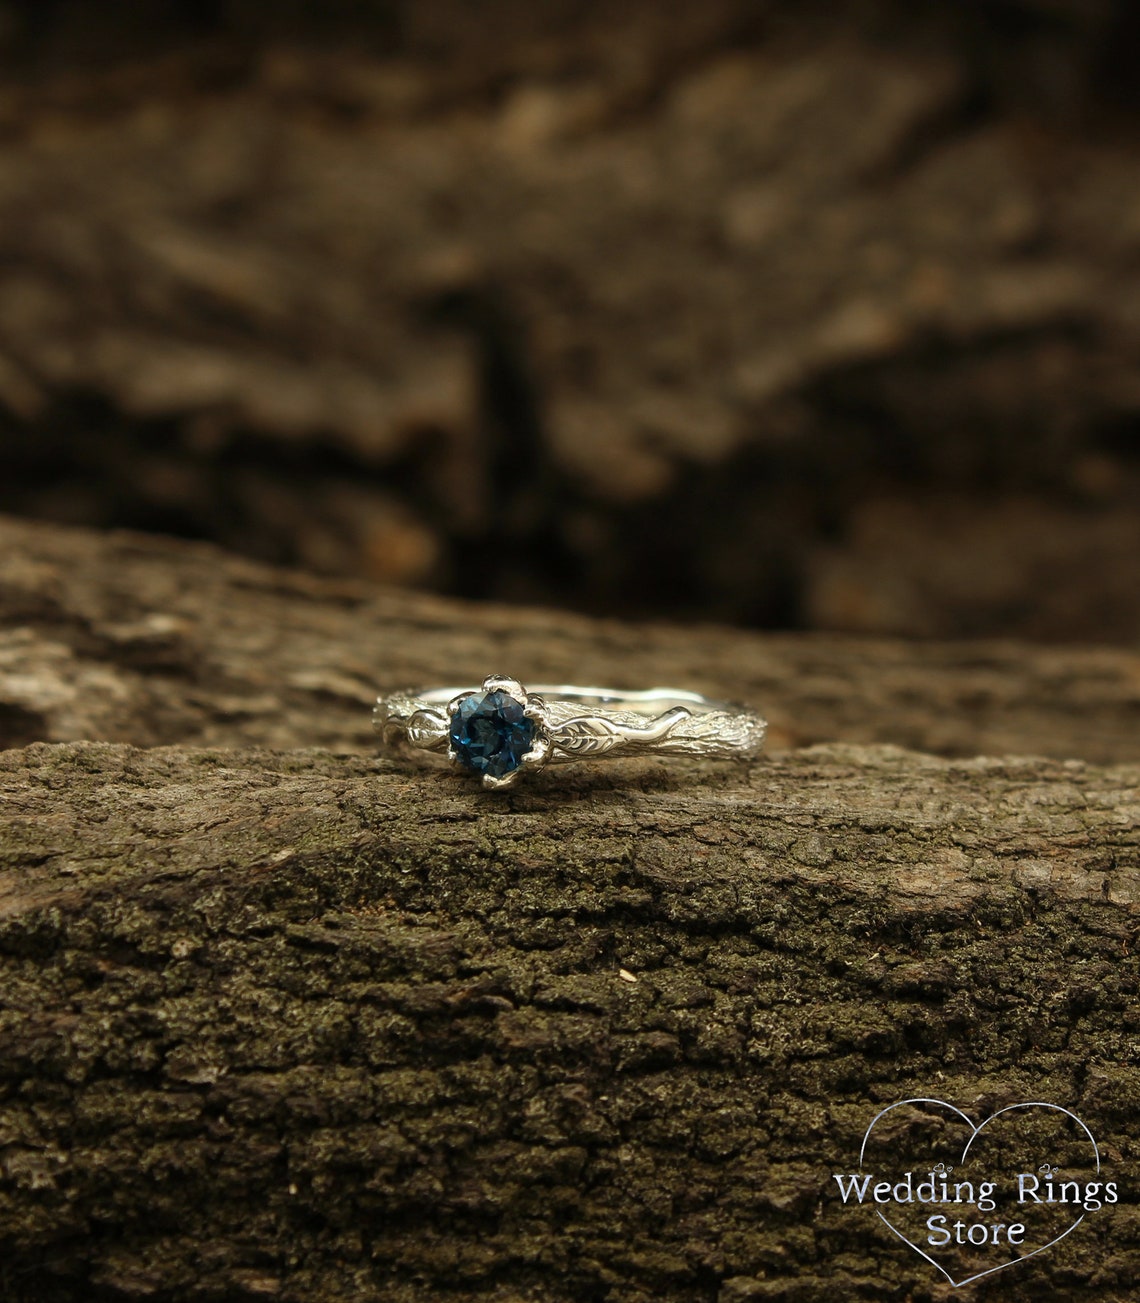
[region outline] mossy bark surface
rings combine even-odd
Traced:
[[[935,755],[874,742],[891,726],[867,709],[905,675],[929,746],[969,676],[986,673],[993,690],[978,736],[1047,736],[1079,755],[1080,722],[1114,683],[1120,721],[1136,681],[1125,652],[881,645],[671,629],[636,630],[548,614],[474,608],[263,570],[198,548],[6,525],[1,592],[9,620],[0,700],[34,737],[0,754],[0,1294],[8,1300],[651,1300],[1033,1298],[1124,1300],[1140,1268],[1140,1225],[1135,1212],[1140,774],[1129,729],[1105,730],[1100,757]],[[789,736],[829,681],[840,741],[773,753],[757,763],[613,762],[554,770],[507,794],[486,794],[450,770],[412,769],[367,753],[367,684],[503,669],[523,649],[543,675],[721,687],[785,713]],[[1074,1109],[1093,1131],[1123,1197],[1046,1254],[957,1293],[863,1210],[840,1205],[831,1173],[852,1170],[867,1123],[892,1100],[931,1093],[980,1118],[1005,1104],[1040,1098]],[[1030,688],[1052,675],[1055,692],[1038,706]]]

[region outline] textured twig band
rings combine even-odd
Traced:
[[[609,756],[656,753],[708,757],[749,757],[761,750],[767,723],[748,707],[709,699],[697,693],[661,688],[635,692],[567,685],[536,685],[525,690],[516,680],[491,675],[481,689],[448,687],[400,691],[378,698],[374,722],[388,749],[407,748],[442,753],[493,780],[487,786],[506,786],[522,768]]]

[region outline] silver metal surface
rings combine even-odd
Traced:
[[[571,761],[638,754],[677,754],[695,757],[749,758],[761,750],[767,722],[749,707],[674,688],[653,688],[639,691],[561,684],[524,686],[508,676],[491,675],[480,686],[405,689],[378,697],[373,720],[386,752],[435,754],[457,760],[449,738],[452,715],[461,701],[473,693],[503,690],[520,702],[536,726],[534,744],[517,769],[500,778],[483,775],[484,787],[511,787],[525,771]]]

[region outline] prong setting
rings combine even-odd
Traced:
[[[524,772],[537,770],[547,763],[552,751],[552,739],[544,701],[539,697],[531,697],[518,679],[498,674],[486,676],[479,690],[456,694],[448,702],[448,758],[459,767],[481,774],[482,786],[488,790],[501,790],[515,785]]]
[[[528,695],[526,689],[518,680],[508,676],[498,675],[489,675],[483,680],[482,689],[486,693],[492,693],[498,691],[504,692],[515,699],[525,708],[528,703]]]

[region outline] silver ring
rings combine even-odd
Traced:
[[[446,757],[458,767],[481,776],[484,788],[497,789],[512,787],[524,773],[552,764],[634,754],[678,754],[691,757],[749,758],[761,750],[767,722],[746,705],[710,699],[698,693],[668,688],[631,691],[569,685],[535,685],[528,689],[511,677],[491,674],[479,688],[439,687],[400,690],[378,697],[373,722],[387,753],[417,752]]]

